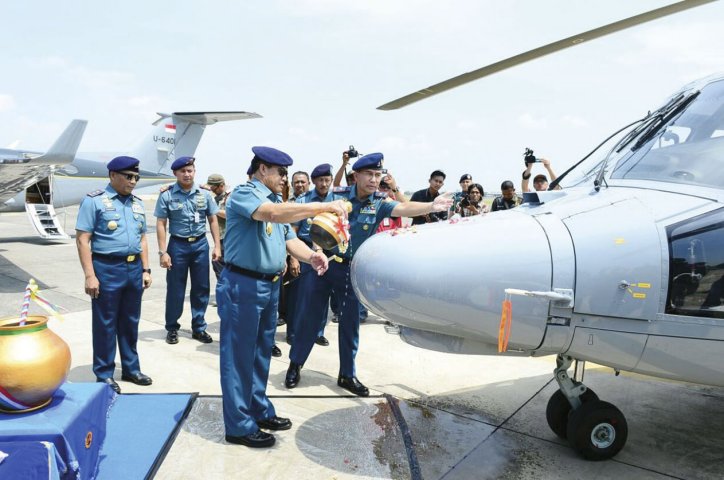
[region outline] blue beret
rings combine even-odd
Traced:
[[[184,167],[188,165],[193,165],[195,161],[195,158],[190,156],[183,156],[185,157],[180,157],[173,162],[171,166],[171,171],[175,171]]]
[[[313,170],[310,175],[312,179],[322,176],[332,176],[332,171],[333,165],[325,163],[317,166]]]
[[[139,170],[139,160],[135,158],[128,156],[119,156],[111,160],[107,165],[108,171],[119,171],[128,170],[138,172]]]
[[[247,170],[247,175],[252,175],[253,173],[252,166],[250,165]]]
[[[353,171],[358,171],[367,169],[376,170],[383,170],[383,161],[384,157],[382,153],[371,153],[361,157],[356,161],[352,167]]]
[[[255,157],[264,162],[272,165],[283,166],[289,166],[293,164],[292,158],[287,154],[279,150],[270,147],[256,146],[252,147],[252,151],[255,155]]]

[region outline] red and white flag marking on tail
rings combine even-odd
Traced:
[[[175,134],[176,132],[176,126],[173,124],[167,124],[166,123],[165,128],[166,133]]]

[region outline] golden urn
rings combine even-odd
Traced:
[[[344,253],[350,240],[349,231],[349,226],[346,219],[342,219],[335,214],[330,212],[324,212],[315,216],[310,227],[310,236],[313,242],[325,250],[331,250],[338,246],[340,253]],[[350,213],[353,207],[350,202],[345,202],[345,206]]]
[[[48,318],[44,316],[28,316],[25,324],[21,326],[19,318],[0,319],[0,412],[9,413],[20,413],[39,409],[49,404],[54,393],[67,378],[71,362],[71,356],[69,346],[47,327]]]

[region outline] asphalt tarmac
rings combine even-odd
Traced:
[[[373,315],[361,327],[361,341],[357,358],[358,378],[372,390],[369,398],[357,398],[335,385],[338,366],[337,325],[329,322],[325,332],[331,346],[315,346],[297,388],[288,391],[283,384],[290,348],[284,341],[285,327],[280,327],[276,338],[284,356],[272,359],[268,390],[279,415],[292,418],[293,429],[277,434],[277,443],[272,449],[254,450],[224,442],[218,363],[219,319],[215,308],[209,307],[206,317],[214,343],[203,344],[191,339],[189,308],[185,306],[179,345],[166,345],[164,328],[165,276],[157,264],[155,231],[149,233],[154,285],[144,294],[139,344],[142,371],[153,378],[153,386],[143,387],[119,381],[124,393],[196,392],[200,395],[155,478],[163,479],[290,478],[300,479],[424,478],[429,479],[666,479],[724,479],[724,389],[623,374],[616,377],[611,369],[588,364],[584,380],[601,398],[618,406],[627,417],[629,432],[627,446],[613,459],[600,462],[584,461],[548,428],[545,418],[546,403],[557,387],[552,376],[555,358],[513,358],[445,354],[414,348],[384,330],[384,319]],[[0,317],[18,315],[27,279],[35,278],[46,298],[68,310],[63,321],[51,320],[51,328],[69,343],[73,357],[69,380],[76,382],[93,381],[90,301],[83,291],[83,276],[73,241],[49,242],[38,239],[24,214],[4,214],[0,216]],[[65,228],[73,233],[77,207],[65,209]],[[153,212],[154,198],[146,199],[147,212]]]

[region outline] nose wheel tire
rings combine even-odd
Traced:
[[[572,410],[571,404],[561,390],[557,390],[549,399],[546,410],[546,419],[551,430],[559,437],[563,439],[567,439],[567,430],[569,421],[569,417]],[[598,396],[589,388],[580,397],[582,404],[598,400]],[[576,381],[575,385],[580,385]]]
[[[622,412],[615,406],[607,402],[599,400],[584,403],[577,409],[572,411],[568,419],[567,438],[571,447],[588,460],[604,460],[614,457],[623,447],[627,439],[627,422]]]

